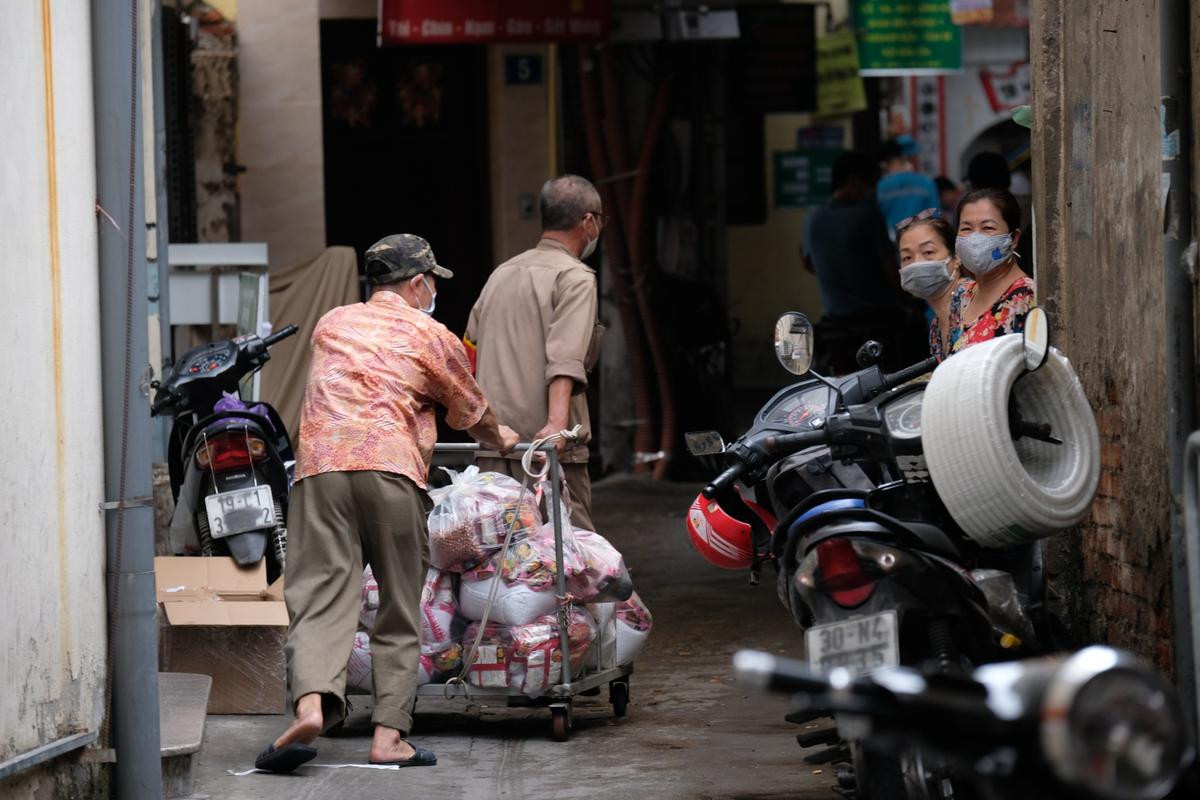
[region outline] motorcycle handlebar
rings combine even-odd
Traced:
[[[768,437],[760,441],[761,452],[774,456],[783,456],[816,445],[826,443],[826,434],[824,428],[812,431]],[[743,461],[739,461],[717,476],[702,492],[704,497],[711,499],[729,489],[735,481],[753,465]]]
[[[887,391],[934,370],[939,363],[935,356],[892,374],[884,375],[881,385],[881,391]]]
[[[298,326],[294,324],[289,324],[278,331],[269,335],[263,339],[263,343],[266,347],[270,347],[282,340],[296,334],[299,330]]]
[[[703,496],[709,499],[713,499],[717,495],[722,493],[730,488],[746,469],[746,465],[742,463],[737,463],[730,467],[720,474],[702,490]]]
[[[740,650],[733,656],[733,666],[736,680],[739,684],[748,688],[789,693],[803,692],[816,694],[828,691],[831,686],[826,678],[812,671],[802,662],[773,655],[765,652],[749,650]]]
[[[169,407],[173,403],[175,398],[169,393],[165,391],[160,391],[155,399],[152,403],[150,410],[152,416],[157,416]]]

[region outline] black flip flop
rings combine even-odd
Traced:
[[[435,766],[437,763],[437,757],[432,751],[414,745],[414,755],[407,759],[403,760],[380,762],[370,762],[370,763],[381,766],[411,767],[420,766]]]
[[[272,744],[256,758],[255,765],[257,769],[279,774],[291,773],[300,766],[316,757],[318,752],[315,748],[305,744],[295,742],[278,749]]]

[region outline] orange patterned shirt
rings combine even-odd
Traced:
[[[377,291],[368,302],[338,307],[323,315],[310,340],[313,353],[301,414],[295,480],[324,472],[370,470],[399,473],[424,489],[437,436],[434,403],[447,408],[447,424],[461,431],[476,425],[486,410],[487,402],[471,374],[462,343],[444,327],[390,291]]]

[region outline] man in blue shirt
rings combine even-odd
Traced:
[[[915,142],[908,136],[902,136],[885,143],[881,149],[880,162],[885,174],[878,184],[876,190],[877,200],[884,217],[889,235],[894,242],[896,225],[904,219],[915,216],[929,209],[941,209],[940,193],[934,180],[913,170],[911,158],[917,151]]]

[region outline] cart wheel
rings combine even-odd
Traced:
[[[609,690],[610,701],[613,707],[614,716],[618,718],[626,717],[630,691],[628,681],[614,681],[610,683]]]
[[[551,739],[558,742],[563,742],[567,741],[572,727],[571,712],[570,706],[565,704],[551,706]]]

